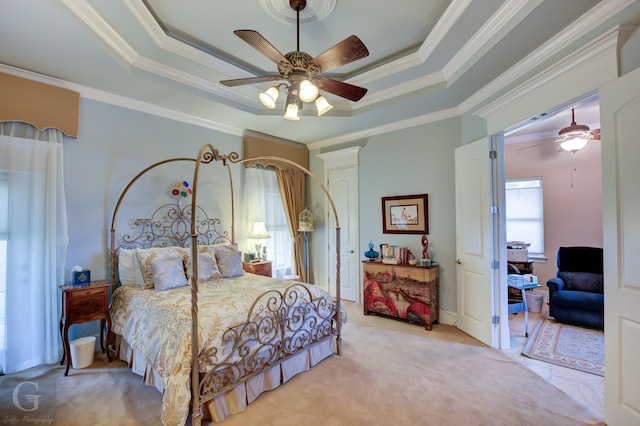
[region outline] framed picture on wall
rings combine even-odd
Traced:
[[[429,234],[428,221],[428,201],[427,194],[417,194],[404,196],[382,197],[383,234],[384,233]]]

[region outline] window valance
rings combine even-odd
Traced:
[[[244,132],[244,157],[249,158],[267,156],[277,156],[292,161],[308,170],[309,167],[309,157],[308,148],[303,144],[249,130]],[[283,169],[288,169],[293,167],[288,164],[283,162],[274,161],[270,161],[265,164],[265,160],[258,161],[265,166],[274,166]],[[248,161],[244,165],[252,166],[259,162]]]
[[[80,94],[73,91],[6,74],[0,72],[0,122],[9,121],[16,121],[29,123],[41,130],[48,128],[57,128],[67,136],[78,137],[79,122]]]

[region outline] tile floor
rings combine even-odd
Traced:
[[[521,353],[527,341],[524,330],[524,312],[509,316],[509,324],[511,332],[511,349],[504,351],[508,356],[527,367],[587,407],[594,413],[604,418],[604,377],[532,359],[522,355]],[[548,317],[548,293],[545,292],[545,297],[541,314],[529,312],[529,335],[541,317]]]

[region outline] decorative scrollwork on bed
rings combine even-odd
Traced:
[[[183,206],[178,203],[169,203],[162,205],[152,212],[149,218],[136,219],[133,223],[134,230],[130,234],[126,234],[121,237],[121,243],[116,247],[139,248],[174,246],[187,247],[191,242],[191,226],[192,210],[191,203]],[[195,221],[198,244],[214,244],[231,241],[227,231],[218,231],[217,226],[222,222],[217,218],[209,218],[204,210],[196,205],[196,216]]]
[[[111,252],[112,282],[116,282],[118,267],[118,250],[122,248],[132,249],[137,248],[165,247],[174,246],[187,247],[191,245],[192,238],[191,231],[192,207],[191,203],[183,205],[178,201],[164,204],[154,210],[148,218],[139,218],[134,220],[131,225],[132,230],[128,233],[117,237],[113,229],[114,245]],[[221,231],[217,228],[221,223],[220,218],[210,218],[202,207],[196,206],[195,222],[196,226],[197,241],[198,245],[206,245],[222,243],[232,243],[228,231]]]
[[[200,385],[200,394],[203,402],[231,388],[268,368],[276,365],[299,352],[306,350],[330,336],[337,335],[336,322],[338,307],[335,303],[323,298],[312,300],[312,296],[308,288],[301,284],[293,284],[282,291],[274,290],[267,291],[255,300],[248,314],[245,322],[229,328],[222,336],[224,354],[219,354],[217,349],[205,346],[199,355],[199,366],[206,367],[207,373],[201,374]]]

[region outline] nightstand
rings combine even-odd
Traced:
[[[64,352],[60,365],[63,365],[66,357],[66,369],[64,375],[67,376],[71,364],[70,347],[68,337],[68,331],[71,325],[93,321],[100,320],[100,340],[102,351],[105,354],[105,343],[108,339],[111,327],[111,320],[109,312],[109,292],[110,282],[102,280],[92,282],[86,286],[63,285],[59,287],[62,292],[62,313],[60,323],[60,331],[64,348]],[[112,361],[111,354],[107,351],[108,361]],[[104,330],[105,322],[107,327],[107,331],[105,336]]]
[[[243,267],[244,271],[255,274],[260,275],[271,277],[272,275],[272,261],[258,261],[256,262],[243,262]]]

